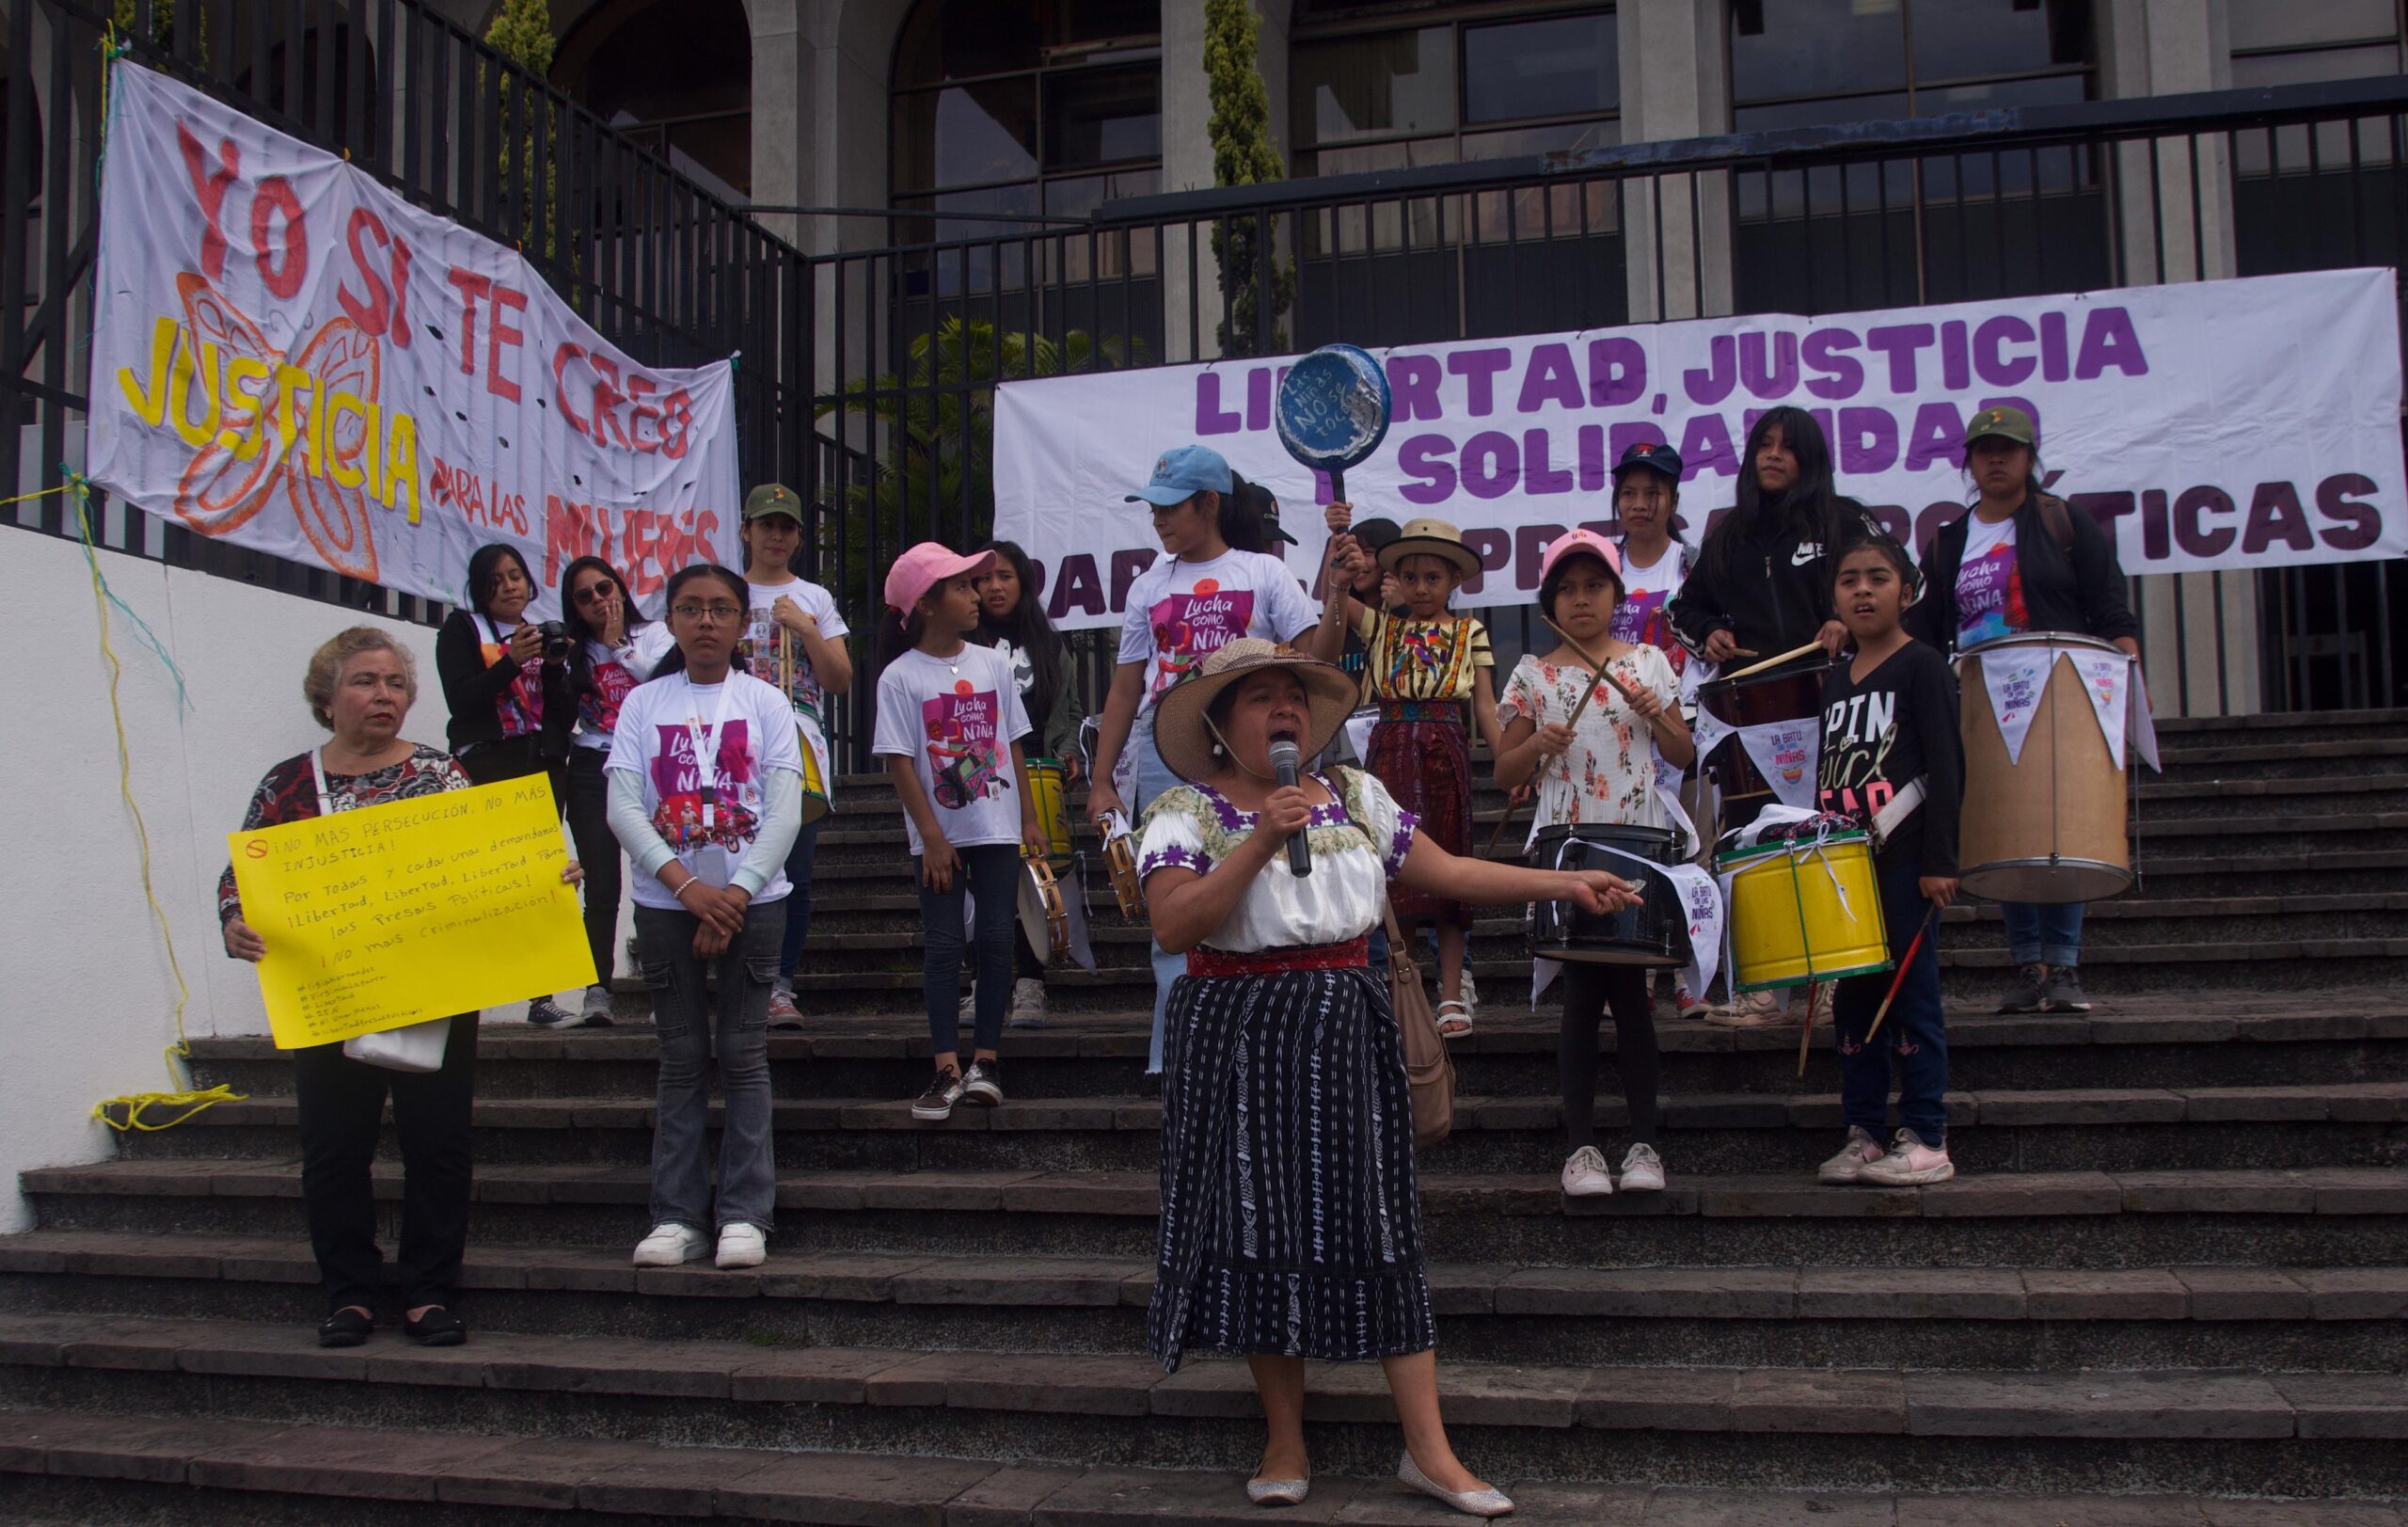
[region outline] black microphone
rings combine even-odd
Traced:
[[[1270,748],[1270,757],[1277,783],[1282,788],[1296,786],[1299,782],[1301,756],[1297,742],[1284,736],[1274,739]],[[1300,878],[1310,874],[1309,852],[1306,829],[1291,835],[1287,843],[1288,859],[1292,873]]]

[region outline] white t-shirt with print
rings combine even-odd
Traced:
[[[1985,522],[1977,513],[1967,517],[1967,540],[1956,575],[1955,590],[1958,623],[1956,642],[1959,648],[2006,636],[2018,630],[2023,615],[2015,518],[2011,516],[1995,523]]]
[[[1117,661],[1149,665],[1141,711],[1202,659],[1230,641],[1248,636],[1289,642],[1319,622],[1321,614],[1279,557],[1231,549],[1205,563],[1161,557],[1130,585]]]
[[[572,743],[579,747],[606,751],[611,746],[617,719],[627,694],[647,679],[673,644],[666,620],[646,622],[616,647],[599,641],[587,641],[586,650],[594,690],[578,695],[578,723]]]
[[[771,610],[778,596],[787,596],[816,620],[822,636],[832,643],[846,637],[849,630],[827,588],[798,578],[777,584],[748,582],[750,615],[741,651],[754,676],[772,681],[778,628]],[[796,660],[789,697],[799,711],[806,708],[824,720],[825,711],[820,681],[799,641],[795,644]]]
[[[639,685],[622,702],[606,769],[638,775],[648,819],[688,871],[714,886],[727,886],[757,836],[766,807],[765,776],[773,770],[801,773],[800,747],[788,703],[774,687],[733,670],[721,685],[696,685],[681,672]],[[634,875],[627,886],[638,904],[663,910],[678,909],[677,899],[655,875]],[[788,895],[792,887],[782,867],[752,899],[764,903]],[[703,761],[697,765],[694,733],[701,730]]]
[[[1022,842],[1022,813],[1009,746],[1031,730],[1009,664],[993,649],[966,644],[957,656],[942,660],[913,647],[886,667],[879,679],[873,752],[881,756],[910,756],[946,841],[956,848]],[[913,856],[926,851],[917,821],[907,811],[905,820]]]

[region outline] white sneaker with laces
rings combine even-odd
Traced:
[[[766,1259],[766,1234],[757,1227],[746,1221],[725,1225],[720,1231],[715,1265],[721,1269],[750,1268],[762,1265]]]
[[[1923,1185],[1943,1182],[1954,1176],[1954,1168],[1944,1148],[1927,1147],[1913,1131],[1903,1127],[1896,1131],[1890,1152],[1877,1160],[1865,1165],[1858,1176],[1861,1182],[1886,1186]]]
[[[1860,1181],[1864,1169],[1883,1157],[1883,1150],[1876,1137],[1861,1127],[1852,1125],[1848,1128],[1846,1144],[1840,1152],[1824,1162],[1818,1169],[1818,1181],[1827,1185],[1844,1185]]]
[[[1620,1190],[1625,1193],[1661,1191],[1665,1185],[1664,1167],[1656,1152],[1646,1143],[1635,1143],[1626,1154],[1622,1167]]]
[[[1022,978],[1015,980],[1011,1001],[1007,1014],[1007,1022],[1011,1026],[1042,1027],[1046,1013],[1046,993],[1042,980],[1036,978]]]
[[[652,1267],[676,1266],[704,1257],[710,1245],[703,1232],[692,1227],[673,1222],[661,1222],[635,1249],[633,1260],[635,1265]]]
[[[1584,1146],[1574,1152],[1566,1161],[1561,1173],[1561,1190],[1566,1197],[1611,1196],[1613,1185],[1603,1154],[1594,1146]]]

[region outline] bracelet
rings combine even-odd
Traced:
[[[687,889],[701,883],[698,876],[689,875],[688,879],[673,889],[673,898],[682,902],[683,892]]]

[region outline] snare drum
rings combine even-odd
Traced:
[[[2082,676],[2072,662],[2057,660],[2060,652],[2106,652],[2131,661],[2110,643],[2069,633],[2028,632],[1977,644],[1959,653],[1960,723],[1967,771],[1959,851],[1961,887],[1971,896],[2023,903],[2082,902],[2115,896],[2132,885],[2125,773],[2111,750]],[[1981,666],[1984,653],[2026,651],[2046,663],[2043,692],[2018,756],[2010,760]]]
[[[1716,873],[1728,876],[1734,992],[1751,992],[1883,971],[1892,967],[1869,835],[1859,829],[1830,835],[1820,841],[1775,842],[1717,854]]]
[[[1137,843],[1126,816],[1118,811],[1106,812],[1102,824],[1104,857],[1122,916],[1133,919],[1143,919],[1146,910],[1142,881],[1137,870]]]
[[[1049,863],[1024,847],[1018,890],[1018,913],[1022,931],[1030,947],[1044,963],[1052,965],[1069,951],[1070,940],[1069,914],[1062,890]]]
[[[1680,835],[1669,830],[1613,824],[1571,824],[1541,828],[1529,854],[1531,867],[1550,870],[1603,870],[1632,883],[1640,892],[1639,902],[1609,915],[1590,915],[1572,901],[1532,902],[1526,911],[1526,938],[1532,956],[1566,962],[1670,968],[1685,967],[1692,957],[1687,917],[1679,889],[1668,875],[1649,873],[1632,858],[1661,866],[1680,862]]]
[[[1067,770],[1059,760],[1042,757],[1030,757],[1025,760],[1035,814],[1048,839],[1050,863],[1057,874],[1070,867],[1074,852]]]
[[[1832,660],[1820,653],[1765,672],[1702,684],[1697,692],[1698,708],[1733,729],[1810,718],[1820,714],[1825,683]],[[1760,774],[1740,740],[1731,737],[1716,751],[1714,766],[1723,799],[1729,800],[1772,795],[1772,786]]]

